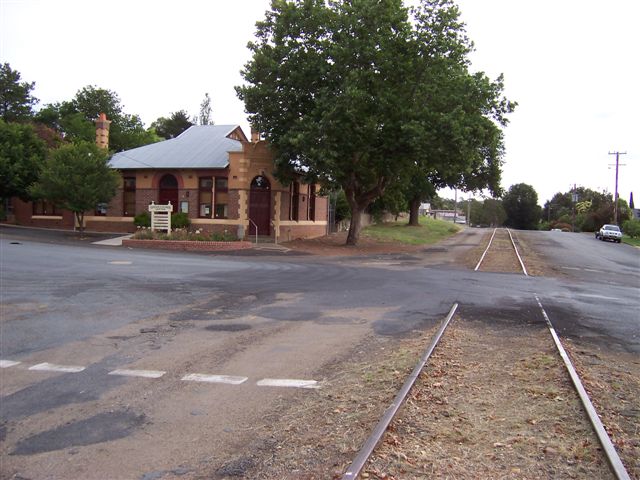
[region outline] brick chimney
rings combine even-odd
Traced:
[[[251,143],[256,143],[260,141],[260,134],[258,130],[256,130],[252,125],[251,127]]]
[[[105,113],[101,113],[98,119],[95,120],[96,128],[96,143],[100,148],[108,149],[109,143],[109,130],[111,122],[110,120],[107,120]]]

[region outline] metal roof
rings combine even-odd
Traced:
[[[134,169],[199,168],[226,168],[230,162],[228,152],[242,151],[242,142],[227,137],[239,126],[235,125],[206,125],[191,127],[175,138],[117,153],[110,159],[110,166],[115,169]]]

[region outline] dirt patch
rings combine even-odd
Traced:
[[[510,325],[464,320],[458,317],[453,322],[409,397],[365,468],[361,478],[395,479],[442,478],[614,478],[546,328],[540,325]],[[243,473],[243,478],[288,479],[315,479],[340,478],[423,352],[432,335],[432,329],[417,338],[399,341],[372,339],[368,350],[357,352],[351,362],[329,372],[329,379],[321,391],[292,408],[284,404],[265,421],[267,425],[259,432],[252,467]],[[640,479],[640,420],[639,416],[640,380],[637,357],[621,358],[569,346],[582,360],[576,361],[581,375],[631,477]],[[611,361],[616,365],[613,375],[607,364]]]
[[[410,245],[391,241],[385,242],[362,236],[360,238],[356,246],[346,245],[347,232],[340,232],[338,233],[312,239],[301,239],[283,243],[282,245],[296,252],[327,256],[356,256],[382,254],[405,253],[413,253],[424,249],[425,245]]]
[[[509,327],[508,342],[505,342],[505,324],[498,328],[458,320],[444,338],[432,362],[428,364],[399,416],[395,419],[366,468],[371,478],[422,478],[426,477],[470,479],[481,478],[612,478],[609,468],[555,349],[548,333],[544,327]]]

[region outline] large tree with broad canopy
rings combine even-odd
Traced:
[[[501,137],[490,131],[514,105],[503,98],[501,81],[492,82],[482,74],[470,75],[466,57],[472,47],[458,19],[458,10],[450,0],[423,0],[418,8],[410,11],[398,0],[301,0],[295,1],[273,0],[264,20],[257,23],[257,39],[248,46],[254,55],[242,72],[246,84],[237,88],[238,96],[243,100],[251,122],[273,146],[276,157],[276,175],[285,182],[293,173],[302,174],[308,180],[341,187],[353,212],[346,244],[357,244],[360,232],[360,218],[365,209],[391,185],[407,183],[419,178],[429,184],[456,184],[479,173],[474,185],[484,186],[487,171],[494,175],[500,170],[499,149],[489,156],[481,153],[489,141],[501,148]]]

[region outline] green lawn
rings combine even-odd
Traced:
[[[451,236],[460,231],[462,227],[455,225],[450,222],[440,220],[436,220],[426,217],[420,217],[420,226],[416,227],[407,226],[408,220],[372,225],[364,228],[362,234],[363,236],[383,241],[391,241],[415,245],[427,245],[436,243],[441,240]]]
[[[633,246],[640,247],[640,238],[632,238],[626,235],[623,235],[623,237],[622,242]]]

